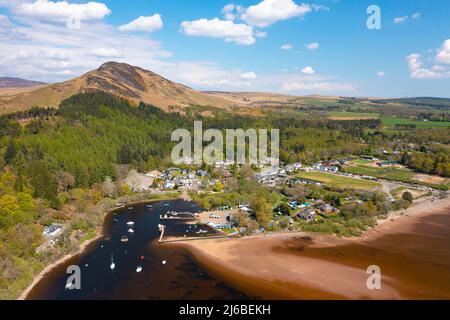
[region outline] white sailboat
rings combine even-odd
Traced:
[[[143,269],[143,267],[142,266],[138,266],[136,270],[137,273],[140,273]]]
[[[111,260],[110,269],[113,270],[115,269],[115,264],[113,258],[113,254],[111,254]]]

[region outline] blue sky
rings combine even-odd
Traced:
[[[320,94],[329,95],[391,97],[422,96],[450,97],[450,0],[380,0],[376,1],[322,0],[303,2],[292,0],[245,0],[240,1],[198,0],[185,1],[177,0],[158,1],[154,0],[97,0],[87,6],[88,1],[26,0],[0,1],[0,76],[14,76],[51,82],[69,79],[95,68],[103,62],[111,60],[121,61],[140,66],[197,89],[236,91],[267,91],[298,95]],[[369,16],[366,11],[370,4],[378,5],[381,13],[381,30],[369,30],[365,24]],[[69,19],[80,21],[80,25],[67,23]]]

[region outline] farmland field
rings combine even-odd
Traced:
[[[330,186],[336,187],[356,189],[371,189],[380,186],[380,184],[376,182],[367,180],[351,178],[347,177],[340,176],[324,172],[301,172],[296,175],[300,178],[321,182]]]
[[[373,119],[377,119],[381,116],[377,113],[373,113],[357,112],[329,112],[328,115],[330,119],[337,120],[358,120]]]
[[[364,175],[391,180],[410,181],[414,175],[412,171],[405,169],[398,168],[392,167],[387,167],[383,168],[358,164],[353,166],[346,166],[344,171],[351,173],[360,175]]]
[[[352,161],[354,165],[348,165],[344,167],[345,172],[361,175],[365,175],[383,179],[406,182],[419,184],[437,187],[441,186],[444,188],[449,186],[448,179],[442,178],[435,176],[423,174],[417,174],[409,169],[405,169],[396,167],[384,167],[384,168],[373,166],[366,165],[362,164],[358,164],[354,161]]]
[[[398,124],[401,125],[416,125],[417,128],[443,128],[450,127],[450,122],[444,122],[446,121],[441,122],[437,121],[422,121],[405,118],[389,117],[381,117],[382,124],[387,127],[396,127],[394,126]]]

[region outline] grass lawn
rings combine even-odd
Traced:
[[[336,187],[356,189],[371,189],[380,186],[380,184],[376,182],[367,180],[351,178],[347,177],[340,176],[324,172],[301,172],[296,175],[300,178],[321,182],[330,186]]]
[[[414,175],[412,171],[405,169],[393,167],[377,168],[379,167],[366,166],[361,164],[354,166],[346,166],[344,171],[351,173],[362,175],[364,175],[391,180],[406,181],[410,181]]]
[[[365,165],[363,164],[368,164],[372,162],[372,160],[360,159],[356,159],[351,161],[354,163],[359,164]]]
[[[420,121],[406,118],[388,117],[382,117],[381,120],[383,125],[389,127],[395,127],[396,124],[405,125],[416,125],[417,128],[445,128],[450,127],[450,122],[427,121]]]

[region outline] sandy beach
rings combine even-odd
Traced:
[[[300,233],[274,234],[241,238],[184,242],[170,245],[179,245],[188,249],[200,264],[216,276],[250,296],[265,299],[450,299],[450,199],[422,201],[404,211],[395,213],[359,238],[344,239],[328,235]],[[381,267],[382,281],[382,290],[368,290],[366,284],[368,276],[366,270],[369,265],[377,265]]]

